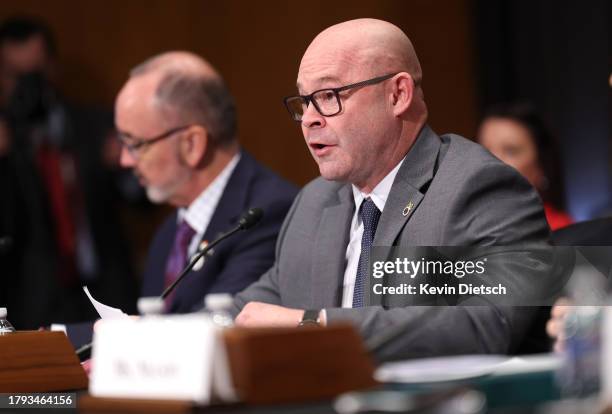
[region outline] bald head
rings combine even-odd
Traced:
[[[368,193],[405,157],[427,120],[427,110],[420,85],[422,76],[420,64],[410,41],[398,27],[383,21],[372,19],[358,19],[335,25],[321,32],[309,45],[301,61],[296,85],[301,96],[292,98],[294,102],[299,102],[299,108],[288,107],[290,112],[295,111],[300,117],[300,124],[307,143],[323,177],[329,180],[350,182],[363,192]]]
[[[411,75],[416,85],[420,84],[422,77],[421,67],[417,56],[411,42],[401,29],[390,23],[381,20],[371,19],[356,19],[331,26],[322,32],[312,41],[303,57],[300,68],[311,65],[315,62],[320,65],[322,59],[339,60],[372,72],[372,76],[383,73],[406,72]]]
[[[222,145],[233,143],[236,138],[236,111],[234,101],[221,76],[207,61],[192,53],[181,51],[172,51],[155,56],[138,65],[131,70],[129,80],[124,89],[128,89],[132,86],[141,86],[146,85],[142,90],[141,98],[146,99],[148,91],[152,91],[151,102],[172,125],[200,124],[207,129],[212,142]]]
[[[200,76],[215,79],[221,78],[217,71],[206,61],[201,57],[189,52],[183,51],[170,51],[152,57],[133,68],[130,72],[130,77],[132,77],[148,73],[155,72],[161,73],[174,71],[176,72],[189,73],[195,76]]]

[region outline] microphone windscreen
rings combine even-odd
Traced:
[[[245,230],[250,228],[257,224],[261,220],[263,216],[263,210],[259,208],[250,208],[247,212],[243,214],[239,221],[239,226],[241,230]]]

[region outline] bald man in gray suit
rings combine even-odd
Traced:
[[[537,308],[519,308],[496,306],[475,296],[456,307],[438,308],[409,306],[389,309],[364,303],[364,277],[370,246],[493,246],[546,242],[549,232],[538,195],[515,170],[503,164],[478,145],[456,135],[439,136],[427,125],[428,113],[422,88],[422,71],[411,42],[400,29],[389,23],[372,19],[359,19],[332,26],[318,35],[306,50],[300,65],[297,84],[299,95],[286,98],[284,102],[293,118],[300,123],[307,145],[322,175],[306,186],[297,197],[285,221],[277,243],[275,265],[258,281],[236,296],[235,304],[236,324],[240,326],[296,326],[300,324],[327,324],[350,320],[368,340],[397,328],[403,333],[379,351],[381,359],[468,353],[514,353],[519,349],[532,325]],[[521,262],[529,260],[528,253],[509,253],[506,272],[521,270]]]

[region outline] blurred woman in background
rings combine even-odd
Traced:
[[[552,230],[567,226],[573,222],[572,218],[564,211],[565,207],[563,178],[561,172],[557,145],[541,119],[531,105],[525,104],[506,104],[496,106],[487,111],[480,125],[477,137],[478,142],[490,151],[498,158],[520,172],[538,191],[543,201],[546,217]]]

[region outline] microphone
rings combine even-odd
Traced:
[[[222,234],[216,239],[205,247],[194,254],[188,263],[174,282],[167,288],[163,292],[160,297],[161,300],[165,299],[176,287],[185,276],[189,273],[196,263],[214,247],[222,241],[240,231],[247,230],[255,226],[263,217],[263,210],[259,208],[251,208],[243,214],[239,220],[237,226],[230,230]],[[81,358],[91,350],[93,343],[89,343],[76,350],[76,354]]]
[[[263,210],[259,208],[252,208],[245,212],[239,220],[239,230],[246,230],[251,228],[257,224],[261,220],[263,216]]]
[[[247,230],[255,226],[263,217],[263,211],[259,208],[251,208],[243,214],[239,220],[238,225],[234,228],[222,234],[216,239],[194,255],[174,282],[167,288],[163,292],[160,297],[163,300],[172,292],[185,276],[189,273],[196,263],[214,247],[222,241],[240,231]]]

